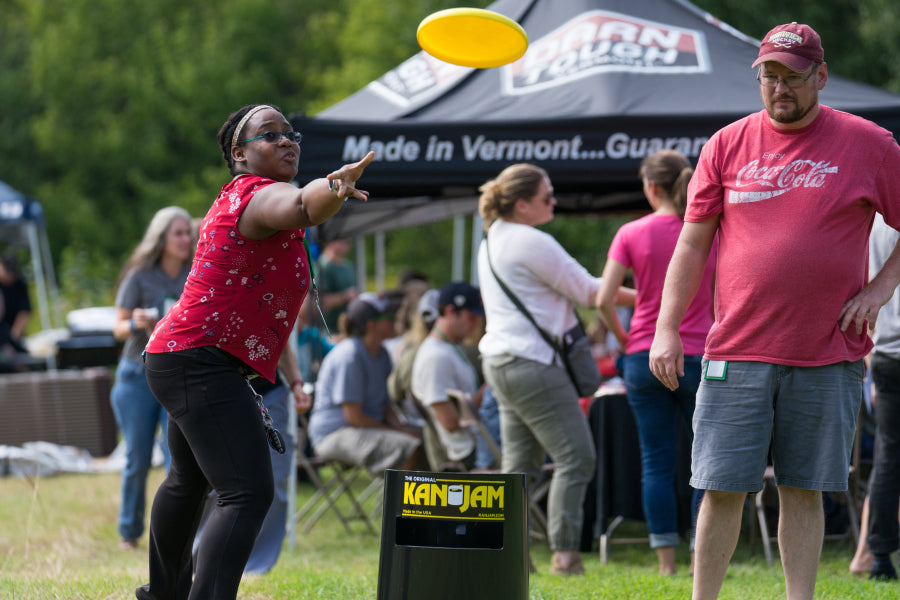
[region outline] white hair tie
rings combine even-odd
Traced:
[[[232,140],[232,148],[238,144],[238,138],[242,129],[251,117],[258,112],[264,109],[270,109],[275,110],[274,108],[268,105],[257,105],[249,110],[242,118],[239,122],[234,132]]]

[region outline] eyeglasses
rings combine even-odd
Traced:
[[[260,139],[264,139],[268,143],[278,143],[282,137],[287,138],[289,142],[295,143],[299,145],[302,139],[302,134],[298,132],[290,130],[284,132],[268,131],[260,135],[247,139],[236,142],[240,144]]]
[[[790,75],[786,77],[782,77],[775,75],[766,75],[758,74],[757,79],[762,86],[769,88],[774,88],[778,86],[779,81],[783,81],[789,88],[794,89],[798,88],[804,85],[815,72],[815,68],[808,76]]]

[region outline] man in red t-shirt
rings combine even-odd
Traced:
[[[741,513],[746,493],[760,491],[770,443],[781,510],[779,538],[788,598],[812,598],[824,528],[821,492],[847,490],[849,464],[864,376],[863,358],[873,346],[866,332],[900,281],[900,253],[895,249],[882,270],[869,282],[866,270],[867,240],[876,210],[894,227],[900,227],[900,202],[893,187],[900,164],[900,148],[889,132],[864,119],[818,104],[818,94],[829,79],[820,38],[809,26],[793,23],[776,27],[765,36],[756,62],[764,110],[728,125],[713,136],[703,150],[691,182],[685,223],[666,276],[660,313],[650,356],[651,371],[671,390],[678,386],[676,375],[683,374],[683,348],[677,329],[698,287],[713,239],[719,233],[715,319],[706,342],[701,385],[697,396],[691,485],[707,490],[698,516],[693,599],[716,598],[739,535]]]

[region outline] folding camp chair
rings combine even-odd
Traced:
[[[838,533],[824,535],[824,540],[847,540],[855,544],[859,542],[860,528],[859,512],[865,495],[859,493],[859,470],[861,462],[861,449],[860,442],[861,434],[860,425],[858,424],[855,436],[851,461],[848,471],[848,490],[836,494],[842,497],[847,513],[848,523],[845,531]],[[767,565],[771,567],[774,561],[772,547],[772,539],[766,513],[765,494],[767,490],[777,493],[777,488],[775,483],[774,466],[768,465],[765,471],[763,479],[763,490],[755,494],[755,524],[760,534]],[[860,408],[860,419],[864,408]]]
[[[434,472],[462,472],[467,470],[460,462],[450,460],[446,449],[439,435],[435,421],[435,417],[419,399],[410,394],[409,398],[411,406],[416,410],[423,423],[422,435],[424,452],[429,469]]]
[[[490,451],[494,459],[495,464],[500,465],[502,459],[501,450],[475,410],[470,398],[469,394],[456,390],[449,389],[446,390],[449,399],[458,412],[461,424],[474,426],[478,434],[486,444]]]
[[[772,536],[770,532],[766,511],[764,496],[767,489],[775,489],[775,481],[774,470],[773,466],[767,466],[764,476],[764,489],[755,494],[755,508],[757,525],[761,538],[767,566],[772,567],[774,560],[772,548]],[[852,489],[839,493],[843,498],[847,512],[848,521],[847,528],[844,532],[824,535],[825,540],[848,540],[854,544],[858,543],[860,523],[856,506],[857,502],[852,493]],[[854,474],[854,468],[851,464],[850,471],[850,479]]]
[[[548,534],[546,512],[544,508],[544,502],[549,492],[554,466],[551,462],[543,465],[541,474],[535,483],[529,486],[528,492],[529,514],[529,534],[536,539],[547,540]],[[459,390],[447,389],[447,396],[455,406],[460,416],[460,423],[466,425],[474,425],[478,435],[484,440],[491,452],[497,465],[501,465],[502,459],[501,450],[479,417],[470,399],[470,395]]]
[[[375,534],[376,530],[373,523],[381,509],[381,494],[383,487],[383,479],[369,475],[364,468],[324,457],[315,456],[309,457],[305,454],[306,441],[308,437],[308,423],[305,415],[297,415],[298,439],[296,454],[297,466],[303,470],[315,488],[315,493],[304,505],[291,514],[288,525],[291,548],[295,542],[294,529],[299,525],[306,534],[330,510],[338,519],[348,533],[352,533],[350,521],[357,520],[362,521],[369,532]],[[361,492],[354,491],[354,483],[361,478],[369,478],[369,482]],[[376,498],[375,507],[369,514],[364,508],[364,503],[372,498]],[[319,474],[327,472],[325,478]],[[346,507],[347,501],[351,507]]]

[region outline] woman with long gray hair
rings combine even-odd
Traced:
[[[116,420],[125,442],[126,462],[122,478],[122,500],[118,521],[121,549],[135,549],[144,530],[146,482],[151,463],[157,424],[166,433],[167,414],[153,394],[148,385],[141,356],[152,329],[160,318],[180,296],[190,269],[194,248],[191,216],[181,207],[171,206],[160,210],[155,214],[142,238],[123,268],[116,297],[116,320],[113,330],[114,337],[124,345],[111,394],[111,401]],[[164,443],[163,449],[167,468],[169,461],[168,449]]]

